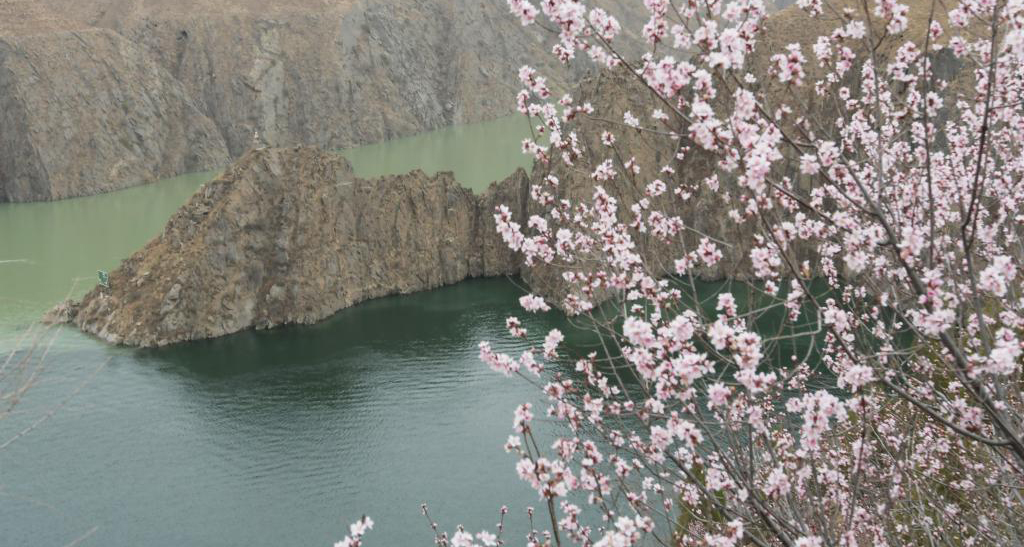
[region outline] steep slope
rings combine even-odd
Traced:
[[[455,0],[226,0],[0,0],[0,48],[6,141],[1,152],[0,199],[14,201],[49,199],[102,192],[153,178],[209,167],[241,155],[251,146],[255,130],[272,146],[312,145],[327,149],[351,147],[450,125],[492,119],[512,112],[518,86],[517,69],[525,63],[551,67],[555,62],[537,31],[524,31],[503,2],[463,2]],[[554,88],[567,88],[574,78],[561,68],[550,71]],[[608,5],[624,4],[629,0],[603,0]],[[226,145],[229,159],[221,152],[218,139]]]
[[[259,130],[272,146],[313,145],[328,149],[354,146],[456,124],[491,119],[511,112],[518,85],[516,71],[526,62],[547,62],[551,57],[534,32],[524,32],[502,2],[459,2],[451,0],[365,0],[327,4],[313,0],[270,3],[271,7],[239,0],[222,5],[193,1],[195,11],[169,7],[166,3],[136,2],[94,20],[147,47],[186,87],[220,128],[234,157],[247,150],[254,130]]]

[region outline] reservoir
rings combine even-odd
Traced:
[[[319,325],[253,332],[155,350],[112,347],[67,327],[57,332],[45,358],[45,370],[12,415],[0,422],[0,444],[54,409],[53,417],[0,452],[0,536],[4,545],[65,545],[85,536],[80,545],[127,546],[235,545],[331,545],[345,535],[349,523],[366,513],[378,523],[366,540],[377,545],[427,544],[433,537],[418,508],[425,501],[443,528],[493,529],[504,503],[514,510],[506,519],[506,538],[518,542],[528,527],[523,507],[540,504],[532,490],[515,476],[513,458],[502,450],[517,403],[541,400],[530,385],[495,374],[477,359],[477,342],[490,339],[502,352],[520,350],[502,327],[507,314],[522,314],[515,301],[523,292],[512,279],[472,280],[435,291],[371,301],[345,310]],[[96,270],[109,270],[159,232],[172,212],[216,172],[188,175],[110,194],[56,202],[0,205],[0,348],[6,356],[35,319],[66,296],[79,296],[96,284]],[[518,151],[530,128],[521,116],[482,124],[458,127],[343,152],[361,177],[422,170],[453,170],[460,181],[477,191],[531,162]],[[560,324],[555,314],[523,319],[537,331]]]

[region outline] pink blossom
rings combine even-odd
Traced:
[[[776,65],[779,80],[784,83],[788,82],[792,82],[797,85],[801,85],[805,76],[803,65],[806,60],[802,53],[800,44],[795,43],[787,46],[788,54],[777,54],[772,57],[772,60]]]
[[[617,175],[616,171],[613,166],[612,160],[608,159],[601,163],[590,176],[596,181],[607,181],[615,178]]]
[[[518,318],[514,317],[508,317],[506,320],[506,327],[509,332],[513,337],[520,338],[525,338],[527,335],[527,330],[521,326],[521,323]]]
[[[714,266],[723,256],[722,252],[718,249],[716,244],[712,243],[709,238],[702,238],[697,250],[698,255],[707,266]]]
[[[730,389],[720,382],[715,383],[710,385],[707,390],[708,402],[708,408],[725,406],[731,393]]]
[[[525,403],[516,407],[514,423],[514,430],[519,433],[524,433],[529,429],[529,425],[533,418],[533,415],[531,411],[532,405],[529,403]]]
[[[726,349],[732,342],[734,331],[731,327],[729,327],[723,319],[720,319],[709,327],[707,334],[713,346],[720,351]]]
[[[782,467],[776,467],[770,473],[763,488],[764,493],[770,497],[786,496],[791,490],[791,484],[788,476]]]
[[[856,393],[858,389],[871,382],[874,381],[874,372],[872,368],[864,365],[855,365],[843,373],[841,379],[844,384],[849,386],[852,392]]]
[[[342,541],[334,543],[334,547],[361,547],[363,537],[368,531],[372,529],[374,524],[373,520],[364,515],[360,520],[350,525],[349,534]]]
[[[524,27],[534,22],[535,19],[539,12],[536,7],[526,0],[508,0],[510,11],[515,15],[519,16]]]
[[[726,317],[734,317],[737,312],[735,297],[730,293],[722,293],[718,295],[716,309],[717,310],[724,313]]]
[[[557,329],[551,329],[545,338],[543,346],[544,355],[549,359],[554,359],[557,355],[557,347],[564,339],[563,334]]]
[[[540,297],[532,294],[528,294],[520,298],[519,301],[521,307],[530,312],[547,312],[552,308]]]

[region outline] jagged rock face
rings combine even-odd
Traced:
[[[110,288],[97,287],[67,314],[77,326],[110,342],[138,346],[156,346],[223,335],[250,328],[267,328],[281,324],[317,322],[346,307],[374,297],[415,292],[458,282],[469,277],[515,274],[520,263],[500,240],[494,229],[493,204],[515,198],[521,203],[527,188],[528,176],[521,170],[479,197],[457,184],[449,172],[431,177],[419,172],[370,180],[356,178],[343,158],[310,148],[257,150],[247,154],[220,178],[205,185],[171,219],[162,233],[110,274]]]
[[[328,149],[343,148],[411,134],[454,124],[481,121],[510,113],[517,88],[516,69],[529,60],[547,56],[545,51],[498,2],[468,3],[445,0],[366,0],[314,12],[309,10],[188,15],[157,13],[123,19],[111,26],[135,42],[145,45],[189,90],[222,131],[233,156],[247,150],[254,130],[259,129],[272,146],[313,145]]]
[[[110,30],[84,28],[52,17],[38,8],[29,13],[13,9],[18,4],[0,4],[0,202],[59,199],[113,190],[190,171],[200,171],[223,165],[228,159],[226,146],[214,124],[199,110],[182,85],[140,48]],[[42,34],[36,33],[40,26],[50,30]]]
[[[257,130],[271,146],[312,145],[327,149],[345,148],[457,124],[492,119],[512,112],[519,85],[517,71],[522,64],[552,67],[556,64],[538,31],[523,30],[504,2],[464,2],[456,0],[227,0],[0,0],[0,86],[5,136],[0,149],[0,200],[24,201],[94,194],[165,176],[223,165],[247,151]],[[560,67],[550,70],[552,87],[566,89],[573,76]],[[629,0],[602,0],[611,6]]]

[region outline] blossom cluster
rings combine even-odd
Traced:
[[[360,520],[350,525],[349,535],[342,540],[334,544],[334,547],[360,547],[363,545],[362,540],[364,535],[373,528],[374,524],[372,519],[364,515]]]
[[[590,325],[602,340],[599,351],[575,352],[555,330],[517,359],[481,344],[481,358],[497,371],[537,381],[550,403],[545,413],[570,429],[545,450],[536,443],[533,406],[519,406],[507,450],[518,457],[517,471],[553,512],[548,542],[625,546],[653,540],[678,545],[897,545],[939,542],[967,545],[1006,543],[1016,536],[1010,524],[1024,516],[1024,404],[1021,387],[1024,313],[1018,270],[1024,214],[1024,2],[974,0],[913,8],[894,0],[851,5],[820,0],[799,0],[798,9],[771,15],[761,0],[694,2],[647,0],[640,36],[648,52],[632,60],[619,48],[624,30],[609,9],[574,0],[508,1],[524,25],[540,25],[558,35],[551,52],[564,62],[585,51],[599,68],[630,78],[649,92],[649,112],[602,101],[580,104],[569,94],[553,102],[541,76],[525,67],[518,109],[535,121],[538,136],[522,146],[548,173],[533,183],[531,218],[519,219],[503,206],[493,216],[498,232],[529,268],[558,272],[562,289],[526,295],[519,302],[527,313],[545,313],[556,307]],[[711,296],[697,288],[700,276],[728,275],[726,264],[747,274]],[[810,36],[770,35],[775,20],[811,30]],[[509,334],[529,342],[525,320],[509,318]],[[719,217],[717,226],[693,215],[702,213]]]
[[[501,374],[522,377],[539,387],[548,405],[519,405],[505,449],[516,457],[516,471],[548,508],[552,527],[529,535],[527,545],[629,546],[647,543],[712,546],[789,545],[801,547],[928,544],[985,545],[1019,543],[1018,523],[1024,520],[1024,297],[1017,265],[1024,253],[1024,3],[1019,0],[961,0],[952,4],[799,0],[794,8],[771,14],[762,0],[643,0],[623,17],[582,0],[508,0],[512,15],[553,35],[552,55],[566,63],[583,53],[614,82],[628,81],[628,98],[555,96],[538,70],[523,66],[517,108],[534,123],[535,136],[521,147],[537,161],[528,219],[499,206],[493,217],[501,238],[543,282],[518,302],[527,315],[506,320],[508,334],[527,347],[517,358],[480,342],[480,359]],[[533,330],[531,316],[557,308],[596,334],[600,344],[575,347],[559,329]],[[552,443],[538,442],[536,415],[565,425]],[[626,37],[636,36],[645,53],[627,55]],[[459,530],[459,545],[489,544]],[[733,277],[713,289],[700,279]],[[620,20],[636,24],[632,36]]]

